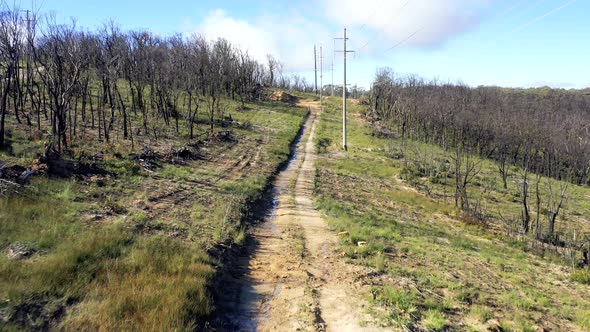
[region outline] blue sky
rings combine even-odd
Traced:
[[[349,47],[358,52],[348,62],[348,83],[367,87],[370,83],[377,68],[388,66],[400,73],[415,73],[427,78],[437,77],[442,80],[461,81],[471,85],[492,85],[522,87],[549,85],[554,87],[577,88],[590,86],[590,45],[588,41],[590,4],[588,0],[323,0],[281,1],[262,0],[252,1],[222,0],[214,1],[188,0],[148,1],[124,0],[44,0],[40,12],[54,12],[59,22],[75,17],[81,27],[94,28],[108,19],[114,19],[124,29],[147,29],[160,34],[185,33],[202,33],[211,38],[224,37],[248,50],[254,57],[263,59],[267,53],[273,54],[284,62],[284,72],[299,72],[311,80],[313,67],[313,43],[322,44],[324,51],[324,84],[331,83],[330,67],[332,60],[333,37],[341,37],[344,24],[349,28]],[[336,54],[334,70],[334,84],[342,84],[342,55]],[[414,37],[392,50],[386,51],[413,33]]]

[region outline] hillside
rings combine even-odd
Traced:
[[[422,161],[450,157],[447,152],[435,146],[394,137],[384,139],[364,117],[367,107],[351,101],[349,152],[343,153],[339,146],[341,135],[341,112],[339,99],[326,101],[318,129],[316,145],[320,155],[317,161],[316,185],[317,203],[333,230],[342,234],[340,241],[342,255],[347,261],[371,269],[364,281],[372,287],[371,294],[366,295],[372,305],[368,310],[381,319],[382,323],[396,329],[412,330],[579,331],[590,330],[590,272],[575,268],[582,261],[581,253],[574,248],[553,246],[519,234],[518,177],[511,178],[505,191],[496,175],[497,167],[492,161],[483,161],[482,169],[470,189],[485,213],[485,218],[477,221],[454,206],[453,181],[411,173],[410,168]],[[588,199],[590,192],[587,186],[573,186],[558,224],[559,230],[576,231],[579,237],[590,232]],[[398,155],[403,147],[407,153],[407,159]]]
[[[74,148],[74,155],[83,155],[85,161],[92,160],[92,168],[65,178],[45,174],[35,175],[29,183],[18,187],[18,192],[0,196],[0,330],[41,330],[52,329],[75,330],[173,330],[202,329],[214,309],[215,285],[226,248],[244,242],[247,225],[257,218],[262,198],[278,168],[289,159],[290,148],[307,114],[307,110],[282,103],[264,102],[241,104],[224,99],[225,108],[231,112],[232,121],[217,122],[211,132],[189,142],[174,136],[162,137],[156,143],[148,138],[143,142],[136,138],[136,148],[132,150],[130,144],[113,144],[106,150],[98,140]],[[43,140],[12,136],[13,153],[2,152],[0,158],[7,168],[17,165],[28,167],[43,153]],[[196,128],[209,127],[208,123],[196,122]]]

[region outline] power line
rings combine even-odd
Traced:
[[[331,69],[331,96],[334,96],[334,68],[335,50],[335,40],[333,40],[332,56]]]
[[[320,101],[320,107],[322,103],[323,91],[323,58],[324,60],[323,53],[323,48],[322,44],[320,44],[319,49],[319,56],[316,52],[315,57],[315,61],[316,65],[319,58],[320,76],[320,83],[319,87]],[[316,74],[317,76],[317,71]]]
[[[367,21],[370,19],[376,14],[383,3],[384,0],[381,0],[378,4],[377,8],[375,8],[375,9],[371,15],[364,20]],[[366,23],[363,23],[359,29],[359,33],[366,25]]]
[[[504,16],[511,12],[521,5],[525,0],[517,0],[513,5],[508,8],[503,12],[498,16]]]
[[[505,36],[519,31],[555,13],[569,6],[577,1],[578,0],[571,0],[566,3],[565,3],[558,7],[553,9],[550,11],[542,15],[537,17],[530,21],[521,25],[507,33]]]
[[[316,46],[314,43],[314,78],[315,76],[314,83],[314,91],[316,95],[318,91],[317,88],[317,57]]]
[[[548,0],[537,0],[537,1],[524,8],[514,15],[506,18],[502,21],[507,22],[514,21],[514,20],[524,16],[540,5],[547,1]]]
[[[538,22],[547,17],[554,14],[559,11],[569,6],[578,0],[569,0],[561,5],[549,11],[542,15],[536,17],[531,20],[524,23],[507,32],[492,40],[483,45],[480,49],[486,49],[490,48],[508,36],[522,30],[535,23]]]
[[[408,41],[424,29],[424,27],[422,27],[417,30],[401,41],[396,44],[390,48],[384,51],[384,52],[388,52],[394,49]]]
[[[368,41],[362,46],[359,48],[359,52],[360,51],[370,44],[372,42],[379,37],[380,31],[378,31],[374,36],[373,38]],[[410,0],[407,0],[402,6],[399,10],[398,14],[391,19],[394,20],[398,18],[406,7],[409,4]]]

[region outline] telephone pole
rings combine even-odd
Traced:
[[[314,91],[316,95],[318,91],[317,86],[317,59],[316,46],[314,43],[314,73],[315,77],[314,84]]]
[[[335,53],[336,52],[332,52],[331,73],[331,95],[333,98],[334,94],[334,59]],[[334,44],[332,50],[334,51],[335,49],[335,41],[334,39]]]
[[[322,45],[320,45],[320,110],[322,109],[322,105],[323,89],[323,52]]]
[[[347,30],[348,29],[344,28],[344,34],[343,38],[334,38],[338,40],[343,40],[343,44],[344,46],[343,51],[335,51],[338,52],[342,52],[344,61],[344,67],[343,86],[342,84],[343,92],[343,147],[344,151],[347,151],[347,101],[346,103],[347,95],[347,86],[346,82],[347,78],[346,72],[347,70],[346,65],[347,53],[352,53],[355,51],[347,50]]]

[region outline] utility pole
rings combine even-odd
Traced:
[[[354,51],[347,50],[347,30],[348,29],[344,28],[344,34],[343,38],[334,38],[339,40],[343,40],[344,46],[343,51],[336,51],[343,53],[344,65],[344,69],[343,84],[342,89],[343,87],[343,149],[347,152],[347,101],[346,103],[347,97],[347,88],[346,79],[347,81],[346,70],[347,70],[346,65],[347,53],[353,53]]]
[[[322,105],[323,89],[323,52],[322,45],[320,45],[320,110],[322,109]]]
[[[332,42],[334,42],[332,55],[331,72],[331,95],[333,98],[334,94],[334,61],[335,51],[334,53],[335,47],[335,40]]]
[[[318,91],[317,86],[317,59],[316,46],[314,43],[314,73],[315,77],[314,84],[314,91],[316,95]]]

